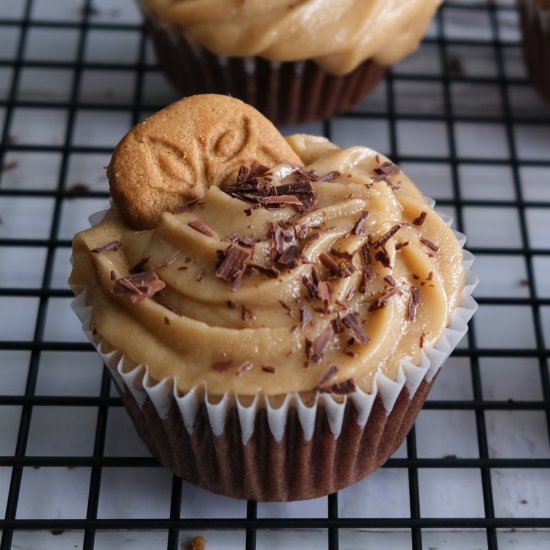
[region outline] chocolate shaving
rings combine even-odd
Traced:
[[[342,317],[342,322],[350,331],[357,342],[362,345],[366,345],[370,340],[370,339],[364,330],[356,315],[354,313],[350,313]]]
[[[316,180],[313,181],[324,182],[328,182],[333,180],[340,176],[342,174],[338,171],[332,171],[320,176],[318,176]]]
[[[308,292],[309,298],[313,299],[317,297],[317,293],[316,286],[311,280],[309,277],[304,275],[302,278],[302,282],[303,284],[306,288]]]
[[[419,339],[419,347],[422,348],[424,347],[427,336],[427,333],[423,331]]]
[[[395,250],[398,251],[405,247],[409,245],[409,241],[404,241],[406,242],[400,242],[395,245]]]
[[[284,252],[277,257],[277,263],[285,266],[289,268],[295,268],[298,264],[298,257],[299,253],[298,246],[293,244],[284,250]]]
[[[420,293],[418,287],[411,287],[411,297],[408,303],[407,310],[407,319],[413,321],[414,321],[416,317],[417,308],[420,303]]]
[[[393,277],[392,275],[387,275],[384,277],[384,281],[388,283],[389,285],[393,287],[397,286],[397,282],[396,281]]]
[[[355,357],[359,354],[356,351],[352,350],[344,350],[343,354],[347,355],[351,357]]]
[[[372,247],[374,248],[378,248],[386,244],[401,228],[403,224],[400,223],[395,225],[387,232],[381,237],[372,243]]]
[[[253,263],[249,263],[248,268],[256,270],[259,272],[264,274],[270,278],[277,278],[280,274],[279,270],[272,266],[263,266],[259,264]]]
[[[334,256],[344,259],[349,260],[351,260],[353,256],[348,252],[335,249],[331,249],[330,253]]]
[[[171,265],[175,262],[182,252],[181,250],[180,250],[176,252],[166,260],[153,268],[153,271],[170,266]]]
[[[327,369],[323,375],[322,375],[317,384],[317,388],[326,382],[330,380],[335,377],[338,372],[338,368],[335,364],[331,364]]]
[[[430,281],[433,280],[433,271],[430,271],[427,276],[426,279],[426,281]]]
[[[201,282],[203,279],[206,273],[206,271],[205,269],[201,269],[197,274],[196,277],[196,281]]]
[[[305,325],[309,323],[312,319],[312,313],[310,309],[306,306],[301,306],[300,309],[300,318],[302,325]]]
[[[280,305],[286,310],[289,316],[292,316],[292,311],[291,307],[282,300],[279,300]]]
[[[218,258],[220,261],[215,273],[217,277],[229,282],[238,281],[241,279],[244,274],[247,262],[251,256],[251,252],[232,244],[224,251],[218,251]]]
[[[399,287],[391,287],[374,302],[370,306],[368,310],[372,312],[385,307],[390,298],[396,294],[400,293]]]
[[[170,214],[176,215],[189,211],[197,202],[198,201],[194,200],[187,203],[181,205],[169,210]]]
[[[310,349],[309,357],[313,362],[318,363],[322,360],[325,349],[331,339],[333,335],[333,330],[331,326],[328,326],[313,342]]]
[[[389,268],[391,267],[391,261],[388,253],[386,249],[382,247],[382,249],[376,252],[375,255],[375,259],[381,263],[384,267]]]
[[[275,187],[276,195],[280,197],[285,195],[296,196],[301,203],[301,208],[304,210],[308,210],[314,206],[317,201],[317,196],[310,181],[305,181],[288,184],[285,184]]]
[[[413,224],[418,226],[422,226],[424,223],[427,217],[428,213],[427,211],[422,211],[420,215],[418,217],[413,220]]]
[[[237,376],[241,377],[247,372],[253,369],[255,365],[251,362],[249,361],[245,361],[237,368],[236,372]]]
[[[247,307],[243,305],[241,309],[241,318],[243,321],[250,320],[254,320],[257,318],[256,317],[252,309],[248,308]]]
[[[169,317],[164,317],[164,321],[166,325],[169,325],[170,323],[169,319],[167,318]]]
[[[236,309],[237,305],[234,301],[230,300],[228,300],[227,299],[226,304],[229,309]]]
[[[319,299],[322,300],[326,307],[332,302],[332,289],[328,281],[320,281],[316,287],[316,293]]]
[[[376,272],[374,270],[371,266],[367,266],[363,272],[362,277],[359,288],[360,292],[364,294],[366,291],[369,284],[373,281],[376,276]]]
[[[262,371],[267,373],[274,374],[276,371],[275,367],[269,366],[262,366]]]
[[[180,266],[176,269],[179,271],[185,271],[189,268],[186,266]]]
[[[369,211],[363,211],[358,221],[354,227],[352,231],[353,236],[354,235],[360,235],[363,233],[365,224],[367,219],[369,215]]]
[[[352,378],[349,379],[339,382],[333,384],[328,386],[318,387],[318,391],[322,393],[331,393],[338,394],[342,395],[351,393],[357,390],[354,382]]]
[[[110,279],[113,281],[115,281],[117,278],[116,272],[113,270],[111,270],[110,273]]]
[[[115,240],[110,242],[103,246],[95,248],[90,251],[93,253],[100,253],[110,251],[118,251],[123,245],[123,243],[117,240]]]
[[[439,252],[440,248],[440,247],[435,244],[427,239],[425,238],[421,238],[420,241],[427,247],[435,252]]]
[[[138,263],[131,267],[128,271],[133,275],[137,273],[142,273],[145,271],[145,267],[150,258],[148,257],[146,258],[142,258]]]
[[[319,259],[322,265],[326,267],[330,271],[332,275],[339,276],[341,275],[342,271],[339,265],[329,254],[323,252],[319,255]]]
[[[265,197],[261,202],[267,206],[278,206],[282,207],[290,205],[291,206],[297,206],[301,210],[304,206],[304,205],[300,198],[294,195],[277,195],[273,196]]]
[[[195,219],[189,222],[188,221],[188,226],[205,235],[209,237],[216,237],[216,232],[209,226],[203,221],[199,219]]]
[[[124,295],[129,296],[132,303],[136,303],[146,298],[153,296],[159,291],[166,287],[165,283],[152,271],[146,271],[146,272],[129,275],[128,277],[123,277],[116,280],[112,288],[112,293],[116,295]]]
[[[223,361],[217,362],[212,365],[212,369],[216,370],[218,372],[224,372],[232,368],[234,363],[230,360],[225,360],[227,361]]]
[[[252,238],[244,236],[239,236],[235,234],[232,234],[224,240],[243,246],[243,247],[254,248],[255,244]]]

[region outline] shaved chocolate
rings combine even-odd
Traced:
[[[322,265],[326,267],[330,271],[332,275],[339,276],[342,271],[339,265],[329,254],[323,252],[319,255],[319,259]]]
[[[340,176],[342,174],[338,171],[332,171],[320,176],[317,177],[316,181],[321,182],[328,182],[333,180]]]
[[[243,246],[243,247],[254,248],[255,244],[252,238],[244,236],[239,236],[235,234],[233,234],[223,240],[225,240]]]
[[[114,240],[100,247],[95,248],[90,251],[93,253],[100,253],[110,251],[118,251],[123,245],[123,243],[117,240]]]
[[[355,287],[351,286],[353,287],[350,287],[346,295],[346,300],[349,301],[352,299],[356,291]]]
[[[385,307],[390,298],[395,295],[400,293],[399,287],[391,287],[375,301],[370,305],[369,310],[371,312]]]
[[[257,318],[256,317],[252,309],[248,308],[247,307],[243,305],[241,309],[241,318],[243,321],[250,320],[254,320]]]
[[[246,265],[251,255],[251,252],[232,244],[224,251],[218,251],[220,261],[215,273],[217,277],[229,282],[239,281],[245,273]]]
[[[212,369],[216,370],[218,372],[224,372],[232,368],[233,366],[233,361],[229,360],[227,360],[223,361],[217,362],[212,365]]]
[[[328,281],[320,281],[316,287],[316,292],[319,299],[322,300],[326,307],[332,302],[332,289]]]
[[[420,241],[427,247],[435,252],[439,252],[440,248],[440,247],[432,242],[425,238],[421,238]]]
[[[270,374],[274,374],[276,371],[275,367],[269,366],[262,366],[262,371]]]
[[[370,339],[364,330],[356,315],[354,313],[350,313],[342,317],[342,322],[350,331],[353,335],[355,339],[358,343],[362,345],[366,345],[370,340]]]
[[[331,249],[330,253],[334,256],[340,258],[348,260],[351,260],[353,256],[348,252],[335,249]]]
[[[433,278],[433,271],[430,271],[427,276],[426,279],[426,281],[431,281]]]
[[[267,206],[277,206],[281,207],[288,206],[296,206],[300,209],[302,209],[304,205],[298,196],[294,195],[276,195],[263,198],[261,202]]]
[[[310,181],[306,181],[293,183],[280,185],[275,188],[276,194],[279,196],[290,195],[294,195],[300,200],[302,210],[308,210],[314,206],[317,201],[317,196]]]
[[[418,226],[422,226],[424,223],[427,217],[428,213],[427,211],[422,211],[420,215],[418,217],[413,220],[413,224]]]
[[[317,297],[317,293],[316,286],[311,280],[308,276],[304,275],[302,278],[302,282],[303,284],[306,288],[308,292],[309,298],[313,299]]]
[[[253,369],[254,368],[254,364],[252,362],[248,361],[244,361],[238,368],[237,366],[236,375],[240,377],[241,377],[247,372]]]
[[[176,215],[189,211],[197,202],[198,201],[194,200],[188,202],[169,210],[170,214]]]
[[[282,300],[279,300],[280,305],[284,308],[289,316],[292,316],[292,311],[291,307]]]
[[[153,271],[146,271],[146,272],[134,274],[127,277],[123,277],[116,280],[112,288],[112,293],[116,295],[124,295],[129,296],[132,303],[136,303],[146,298],[154,296],[157,292],[165,288],[165,284]]]
[[[361,278],[359,289],[361,293],[365,293],[369,284],[373,281],[376,276],[376,273],[372,267],[373,266],[366,266],[366,267],[362,274],[362,280]]]
[[[381,237],[372,243],[372,247],[374,248],[378,248],[386,244],[401,228],[403,224],[400,223],[395,225],[387,232]]]
[[[186,271],[188,268],[188,266],[180,266],[176,269],[179,271]]]
[[[110,273],[110,279],[113,281],[115,281],[117,278],[116,272],[113,270],[111,270]]]
[[[129,273],[132,274],[142,273],[142,272],[146,271],[145,267],[148,262],[150,258],[146,257],[147,258],[143,258],[139,261],[133,266],[129,269]],[[150,270],[153,271],[155,270]]]
[[[331,326],[328,326],[312,343],[309,358],[316,363],[320,362],[322,360],[325,349],[333,335],[333,330]]]
[[[230,300],[228,300],[227,299],[226,304],[229,309],[236,309],[237,305],[234,301]]]
[[[201,269],[197,274],[196,277],[196,281],[201,282],[203,279],[206,273],[206,271],[205,269]]]
[[[398,251],[405,247],[409,245],[409,241],[404,241],[406,242],[400,242],[395,245],[395,250]]]
[[[164,317],[164,321],[166,325],[169,325],[170,323],[169,319],[167,318],[169,317]]]
[[[335,377],[338,372],[338,368],[335,364],[331,364],[324,373],[319,380],[316,387],[318,387]]]
[[[384,277],[384,281],[388,283],[391,287],[397,286],[397,283],[395,279],[391,275],[387,275]]]
[[[332,393],[342,395],[351,393],[356,391],[356,387],[354,382],[352,378],[347,379],[341,382],[338,382],[328,386],[318,387],[318,391],[322,393]]]
[[[420,293],[418,287],[411,287],[411,297],[408,303],[407,310],[407,319],[414,321],[416,317],[417,308],[420,303]]]
[[[301,306],[300,309],[300,318],[302,325],[306,325],[307,324],[311,321],[312,317],[312,313],[310,309],[306,306]]]
[[[331,322],[333,330],[335,334],[340,334],[343,330],[343,324],[340,318],[336,316]]]
[[[362,250],[364,261],[366,266],[372,265],[373,262],[369,246],[366,243],[362,248]]]
[[[396,165],[392,163],[387,161],[382,164],[374,169],[375,175],[370,177],[374,181],[385,181],[387,185],[393,189],[397,188],[395,187],[390,177],[397,174],[400,172],[400,168]]]
[[[261,273],[262,273],[271,278],[277,278],[280,274],[279,270],[272,266],[263,266],[259,264],[253,263],[249,263],[248,268],[256,270]]]
[[[375,255],[375,259],[381,263],[386,268],[390,268],[391,266],[391,261],[388,253],[386,249],[382,247],[382,249],[376,252]]]
[[[209,226],[203,221],[199,219],[195,219],[189,222],[188,221],[188,226],[205,235],[209,237],[216,237],[216,232]]]
[[[359,354],[356,351],[348,349],[349,350],[344,350],[344,354],[349,356],[351,357],[355,357]]]
[[[155,270],[163,268],[168,267],[174,263],[181,254],[182,253],[181,249],[173,254],[166,260],[152,269]]]
[[[277,259],[277,263],[285,266],[289,268],[295,268],[298,264],[298,259],[299,251],[297,245],[293,244],[285,249],[283,253],[279,255]]]
[[[354,235],[360,235],[363,233],[365,224],[367,219],[369,215],[369,211],[363,211],[358,221],[354,227],[352,231],[353,236]]]

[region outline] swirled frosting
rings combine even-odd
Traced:
[[[180,391],[203,385],[215,396],[230,391],[242,396],[258,394],[279,395],[295,391],[324,391],[344,394],[358,387],[368,392],[378,371],[394,379],[402,359],[419,360],[421,346],[434,343],[447,325],[452,311],[459,306],[464,280],[461,247],[453,233],[404,173],[387,159],[364,146],[341,149],[323,138],[296,134],[287,139],[307,168],[280,165],[268,171],[242,168],[237,182],[222,190],[213,186],[197,204],[183,211],[165,212],[158,227],[144,231],[131,230],[113,207],[100,224],[76,235],[73,246],[74,267],[70,282],[79,289],[86,288],[93,330],[113,347],[122,350],[133,364],[146,363],[154,379],[174,376]]]
[[[260,56],[275,61],[292,61],[304,59],[312,59],[332,74],[344,74],[350,72],[366,59],[373,59],[384,66],[395,63],[413,51],[425,33],[431,19],[441,0],[213,0],[143,0],[144,8],[162,21],[181,27],[186,37],[219,55],[230,56]]]

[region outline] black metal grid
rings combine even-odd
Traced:
[[[21,406],[21,413],[14,455],[0,456],[0,467],[12,468],[4,520],[0,518],[1,550],[11,549],[15,532],[31,530],[50,531],[75,530],[83,532],[82,548],[93,549],[98,530],[165,530],[168,549],[176,549],[190,531],[244,530],[246,549],[255,549],[257,533],[267,530],[323,530],[328,549],[336,550],[343,530],[364,529],[364,548],[369,547],[369,529],[387,532],[400,529],[410,533],[410,546],[416,550],[426,547],[422,536],[430,529],[456,530],[476,528],[485,532],[488,550],[499,548],[499,531],[550,529],[550,517],[499,517],[495,511],[492,473],[497,469],[537,469],[546,475],[550,466],[550,455],[510,458],[492,458],[489,447],[486,418],[488,411],[539,411],[545,415],[547,437],[550,425],[550,383],[547,364],[550,352],[544,340],[544,327],[541,312],[550,300],[538,294],[534,258],[550,256],[550,238],[545,246],[532,246],[527,209],[550,209],[548,200],[525,200],[521,169],[525,167],[550,167],[550,154],[542,158],[519,158],[515,126],[550,127],[550,111],[542,109],[534,116],[517,115],[511,103],[511,87],[528,88],[527,78],[508,75],[505,58],[509,51],[519,52],[519,43],[501,37],[500,18],[516,9],[513,4],[491,0],[445,2],[435,21],[435,32],[423,43],[437,52],[439,66],[427,73],[391,70],[385,79],[386,107],[378,111],[361,110],[341,116],[339,120],[387,121],[389,130],[389,156],[399,163],[445,164],[451,170],[452,196],[437,202],[455,212],[458,230],[463,229],[465,208],[506,207],[517,212],[521,237],[520,246],[470,247],[473,253],[491,257],[520,256],[525,261],[527,297],[498,296],[477,298],[481,306],[528,307],[532,317],[535,345],[531,348],[496,348],[478,346],[474,318],[468,337],[468,345],[455,350],[455,356],[469,361],[473,399],[464,400],[433,400],[426,402],[425,410],[474,412],[479,458],[419,458],[414,429],[406,441],[406,458],[393,458],[383,467],[407,469],[410,505],[410,517],[384,518],[339,518],[338,493],[327,497],[325,518],[259,518],[256,502],[246,504],[246,517],[233,519],[181,517],[182,483],[177,477],[172,480],[169,515],[163,518],[126,519],[97,517],[103,468],[159,468],[155,460],[148,457],[104,457],[106,427],[110,412],[121,405],[119,399],[111,396],[109,375],[103,371],[100,394],[96,396],[36,395],[36,387],[43,353],[53,351],[89,352],[91,346],[77,342],[53,341],[44,339],[49,300],[70,297],[69,290],[53,288],[52,281],[56,251],[70,247],[70,240],[59,237],[63,204],[70,199],[107,198],[107,192],[69,189],[67,177],[71,154],[110,154],[111,145],[73,145],[77,111],[130,112],[133,125],[147,112],[157,110],[164,105],[148,104],[143,99],[144,76],[158,68],[146,58],[146,38],[139,24],[94,22],[95,9],[90,0],[82,3],[79,21],[55,21],[33,18],[33,0],[25,0],[22,18],[0,20],[0,33],[13,27],[21,30],[13,59],[0,59],[0,69],[11,69],[11,80],[6,98],[0,101],[5,114],[1,137],[0,165],[8,167],[4,159],[11,152],[25,153],[48,152],[60,154],[61,161],[56,187],[52,190],[5,188],[0,185],[0,209],[5,196],[24,200],[35,197],[51,198],[54,202],[49,233],[42,238],[0,237],[0,247],[41,247],[47,252],[41,284],[36,288],[0,287],[0,297],[37,297],[38,308],[31,338],[22,341],[4,340],[0,329],[0,350],[27,350],[30,356],[26,386],[21,395],[4,395],[0,380],[0,415],[2,406]],[[86,511],[83,519],[19,519],[17,513],[23,474],[26,468],[86,467],[91,469]],[[36,407],[94,407],[97,412],[92,456],[27,456],[26,452],[32,418]],[[484,517],[422,517],[418,469],[450,469],[473,469],[480,472]],[[485,400],[480,361],[485,358],[508,358],[516,361],[519,369],[527,359],[538,362],[542,400]],[[61,145],[20,144],[11,139],[10,128],[17,108],[36,109],[62,109],[66,114],[65,138]],[[506,166],[511,170],[514,200],[463,198],[459,172],[461,166]],[[79,34],[75,61],[26,61],[24,54],[29,29],[74,29]],[[64,69],[72,72],[70,95],[66,101],[19,100],[17,92],[23,68]],[[91,69],[106,71],[129,71],[135,75],[134,93],[126,103],[80,101],[83,71]],[[425,156],[401,154],[397,127],[400,121],[435,122],[444,124],[449,155]],[[507,156],[491,158],[460,155],[456,139],[456,125],[464,123],[498,124],[504,127]],[[91,30],[139,32],[137,61],[118,63],[116,51],[111,62],[89,62],[85,58],[86,35]],[[470,115],[456,112],[452,86],[458,83],[494,86],[502,108],[500,114]],[[438,112],[403,112],[396,107],[395,87],[406,83],[436,83],[442,91],[442,109]],[[462,73],[450,49],[473,46],[494,56],[496,72],[489,76],[471,76]],[[483,38],[451,38],[447,33],[445,20],[451,10],[470,20],[487,19],[490,34]],[[322,127],[326,136],[332,136],[334,121],[326,121]]]

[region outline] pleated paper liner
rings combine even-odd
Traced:
[[[546,102],[550,105],[550,9],[539,5],[535,0],[518,0],[518,6],[520,14],[520,24],[522,32],[523,53],[530,80],[538,92]]]
[[[466,279],[460,306],[452,314],[448,325],[435,345],[423,347],[419,365],[405,359],[401,364],[395,381],[377,372],[370,394],[359,390],[340,399],[326,394],[316,395],[312,403],[305,403],[297,393],[287,394],[276,407],[262,394],[257,394],[251,403],[243,404],[235,395],[211,396],[203,387],[196,387],[184,394],[178,391],[173,379],[155,380],[150,376],[148,366],[132,364],[120,350],[113,350],[101,335],[92,333],[90,326],[92,310],[86,303],[86,289],[73,287],[76,297],[71,305],[82,322],[83,330],[96,348],[113,377],[124,404],[142,438],[158,461],[181,478],[213,492],[236,498],[263,501],[287,501],[314,498],[339,490],[361,479],[381,466],[399,446],[411,428],[443,363],[467,331],[467,324],[478,307],[471,295],[478,281],[470,269],[474,256],[463,250]],[[91,224],[98,223],[104,214],[91,216]],[[463,247],[466,236],[456,233]],[[451,220],[442,215],[450,225]]]
[[[203,93],[229,94],[255,107],[276,125],[304,123],[310,121],[327,119],[336,113],[350,110],[366,97],[384,76],[386,68],[371,60],[367,60],[349,74],[341,76],[331,75],[312,61],[284,62],[273,62],[260,57],[230,58],[217,55],[198,45],[187,41],[178,27],[166,25],[145,13],[147,29],[152,39],[161,69],[180,93],[185,96]]]

